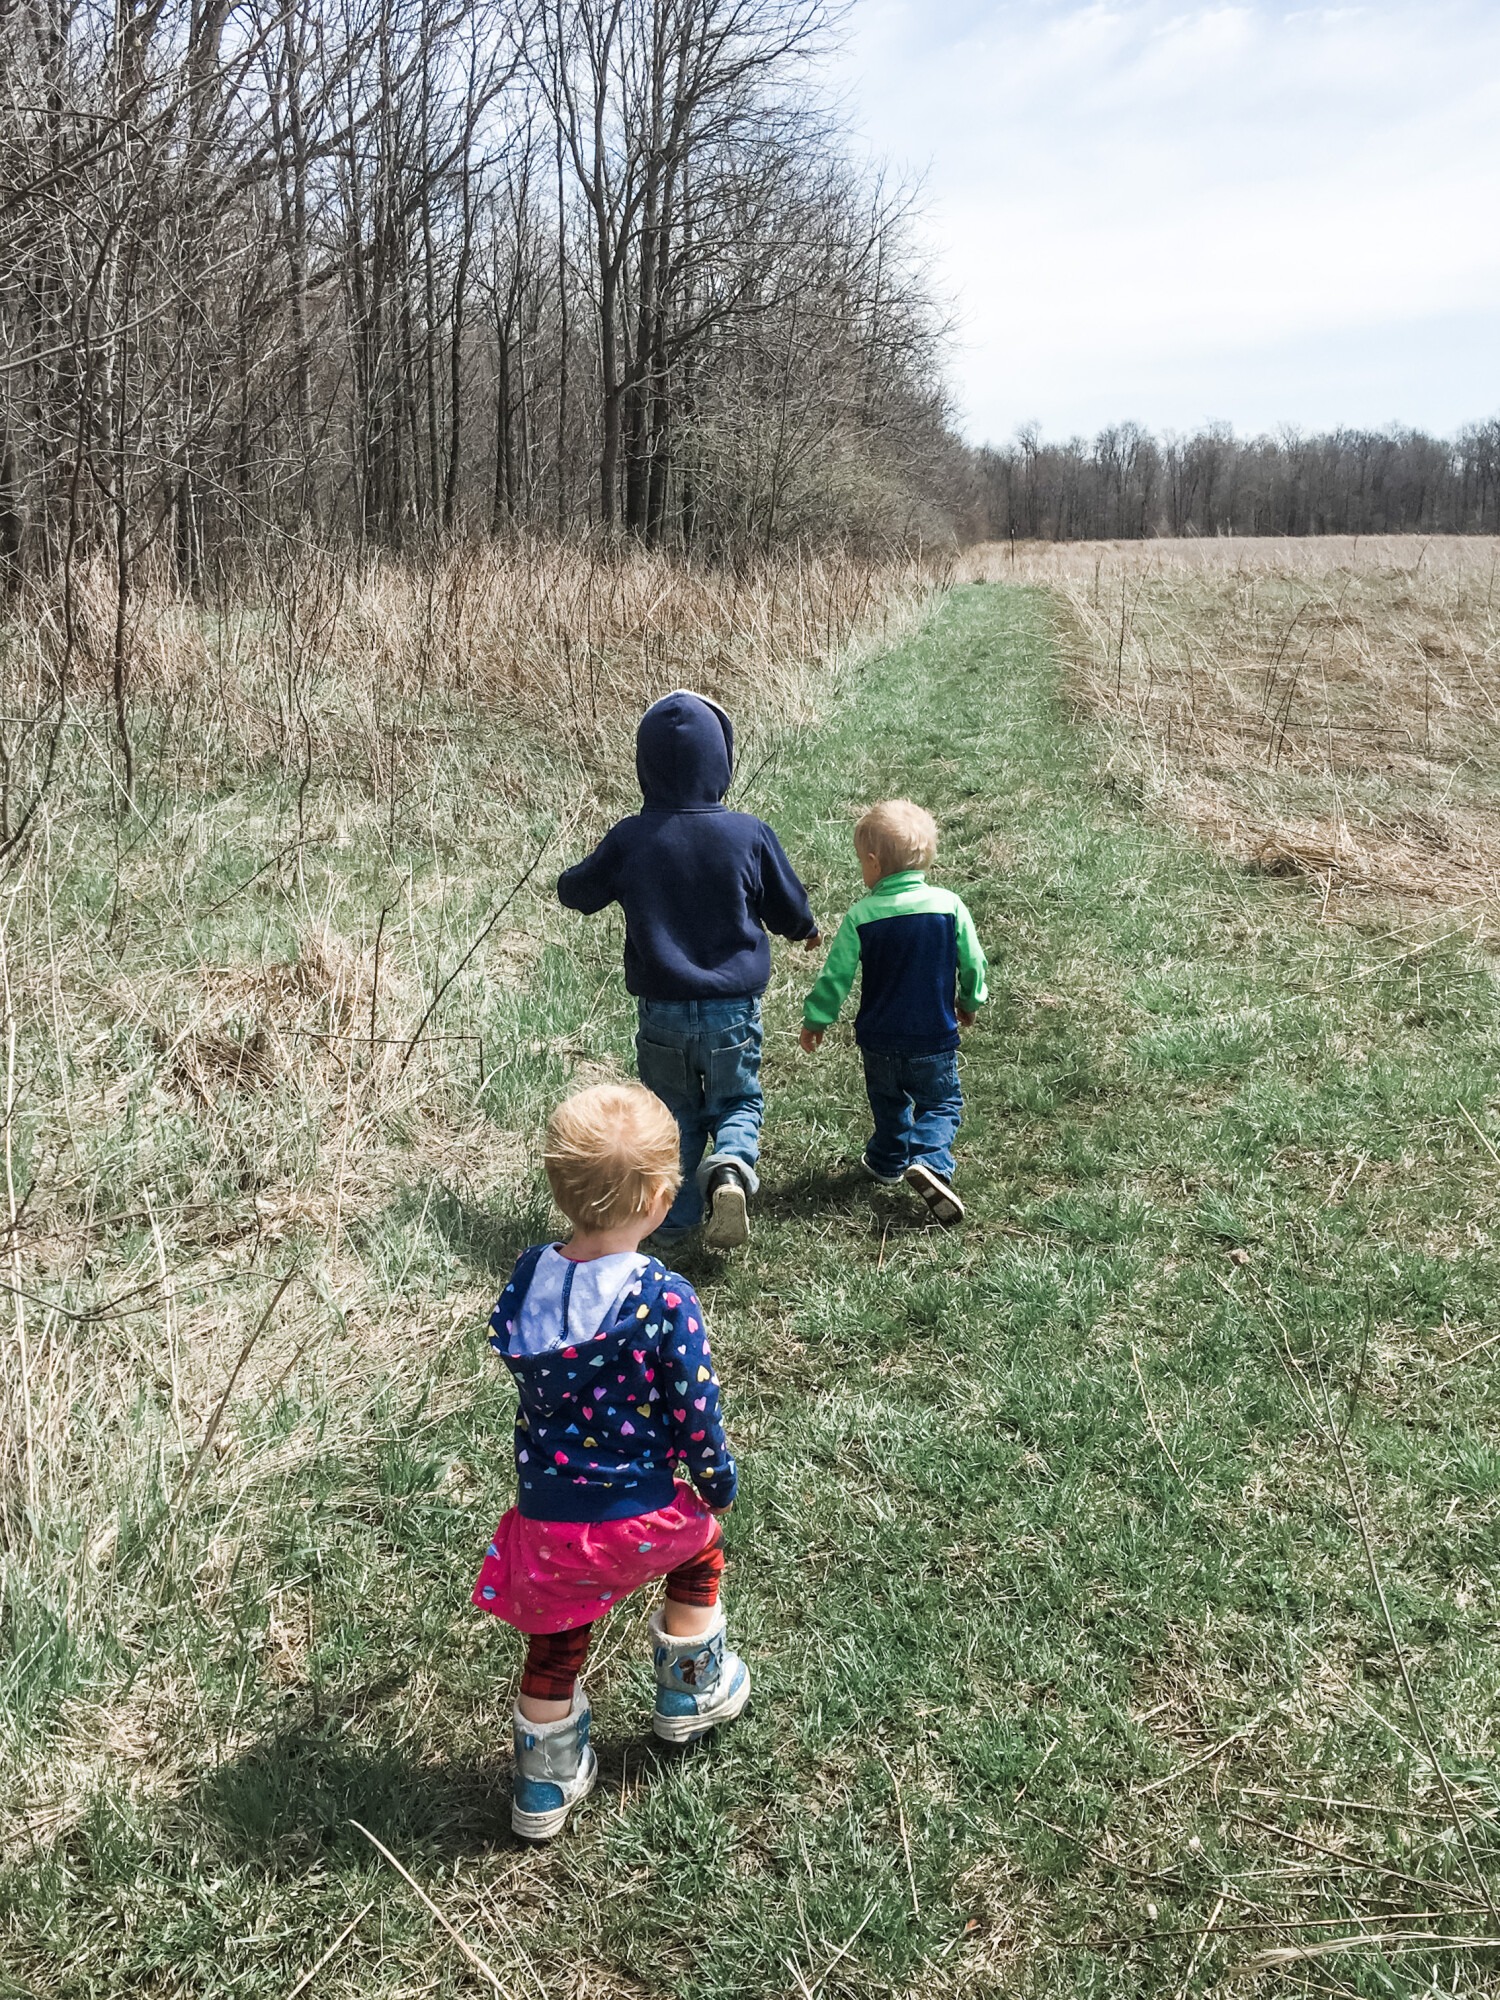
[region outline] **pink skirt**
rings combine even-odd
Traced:
[[[679,1481],[673,1501],[662,1509],[623,1519],[596,1523],[541,1521],[523,1517],[514,1507],[504,1515],[487,1550],[471,1601],[524,1633],[549,1634],[596,1621],[633,1590],[699,1557],[714,1541],[719,1529],[716,1517],[691,1486]]]

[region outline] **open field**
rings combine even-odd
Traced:
[[[1154,808],[1191,825],[1225,851],[1268,872],[1309,877],[1325,916],[1360,915],[1394,900],[1457,910],[1493,928],[1500,900],[1500,553],[1493,538],[1385,536],[1050,545],[989,546],[965,556],[963,575],[1049,583],[1064,604],[1074,691],[1111,732],[1112,770]]]
[[[753,1714],[698,1756],[659,1757],[646,1735],[645,1606],[618,1613],[588,1673],[606,1781],[563,1842],[528,1853],[508,1836],[508,1723],[521,1647],[467,1607],[479,1550],[509,1495],[510,1390],[484,1348],[484,1318],[516,1248],[549,1227],[533,1142],[548,1103],[575,1078],[628,1069],[632,1026],[614,920],[577,924],[551,902],[550,874],[630,798],[628,706],[678,676],[621,684],[596,738],[538,724],[489,692],[413,682],[393,735],[321,680],[313,777],[246,721],[203,751],[210,701],[164,743],[143,728],[139,811],[118,822],[101,741],[6,888],[9,1185],[0,1993],[374,1999],[496,1991],[353,1824],[377,1834],[510,1995],[1189,1995],[1248,1965],[1236,1992],[1407,1995],[1493,1991],[1500,1869],[1496,1229],[1500,1218],[1495,966],[1472,928],[1441,919],[1418,934],[1287,922],[1286,891],[1141,809],[1093,722],[1073,723],[1080,625],[1038,589],[961,588],[855,674],[806,658],[749,719],[743,800],[773,819],[829,918],[858,893],[848,831],[858,804],[896,790],[927,800],[946,829],[938,876],[965,894],[995,963],[993,1007],[966,1046],[961,1178],[974,1223],[949,1235],[856,1178],[860,1085],[847,1029],[810,1062],[794,1048],[806,964],[780,951],[767,1004],[767,1187],[748,1254],[688,1264],[708,1307],[745,1484],[731,1523],[730,1617],[758,1678]]]

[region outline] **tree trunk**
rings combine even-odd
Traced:
[[[566,238],[566,214],[563,173],[563,132],[560,118],[556,127],[557,211],[558,221],[557,278],[559,306],[559,362],[556,441],[557,529],[560,536],[567,530],[569,487],[566,458],[567,440],[566,435],[569,359],[569,331]]]
[[[9,426],[5,425],[0,451],[0,592],[8,594],[18,587],[21,580],[25,522],[19,482],[17,456]]]
[[[644,537],[647,524],[649,475],[649,418],[652,386],[648,375],[656,343],[655,316],[656,309],[658,230],[656,171],[654,160],[649,172],[640,249],[634,351],[628,370],[628,385],[622,398],[622,428],[626,460],[625,483],[625,525],[631,533]]]
[[[599,466],[601,520],[606,529],[614,529],[618,516],[618,471],[621,442],[621,409],[622,387],[618,377],[618,354],[615,321],[617,287],[612,272],[606,267],[601,272],[600,299],[600,345],[602,386],[601,429],[602,433]]]
[[[442,524],[445,531],[451,531],[455,523],[462,429],[462,342],[466,293],[473,238],[473,209],[470,194],[470,133],[466,130],[462,169],[462,234],[453,290],[450,365],[449,445],[442,508]]]
[[[422,54],[421,117],[421,215],[423,242],[423,283],[424,291],[423,372],[425,385],[427,445],[427,492],[431,495],[432,513],[436,513],[443,482],[440,468],[436,346],[437,338],[436,265],[431,196],[433,173],[429,135],[430,99],[429,55],[431,42],[425,8],[421,31]],[[419,500],[419,515],[426,511]]]
[[[513,499],[511,460],[510,375],[508,335],[503,330],[499,336],[497,366],[495,467],[491,522],[492,533],[498,533],[503,523],[510,516]]]
[[[302,34],[304,23],[295,6],[288,10],[283,36],[287,100],[287,124],[291,155],[291,184],[288,192],[287,241],[293,357],[293,409],[298,459],[298,513],[306,519],[315,513],[315,494],[312,468],[311,351],[308,318],[308,221],[307,210],[308,148],[303,106],[303,65]]]

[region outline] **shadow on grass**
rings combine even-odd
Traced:
[[[342,1718],[284,1726],[205,1776],[192,1802],[218,1829],[227,1847],[241,1859],[279,1870],[303,1871],[311,1858],[336,1854],[344,1861],[372,1859],[373,1851],[351,1822],[359,1821],[400,1855],[415,1846],[451,1852],[493,1846],[509,1838],[509,1758],[500,1747],[481,1763],[447,1762],[400,1743],[352,1741]]]
[[[522,1210],[492,1211],[465,1199],[459,1192],[447,1187],[418,1198],[414,1189],[408,1197],[414,1213],[425,1204],[428,1223],[449,1248],[474,1269],[492,1278],[507,1279],[520,1253],[533,1243],[552,1240],[551,1217],[545,1204],[535,1201]]]
[[[508,1731],[483,1756],[446,1758],[403,1740],[353,1741],[345,1717],[329,1716],[283,1726],[207,1774],[189,1800],[194,1810],[215,1827],[225,1847],[236,1859],[278,1872],[303,1873],[312,1860],[373,1861],[374,1851],[353,1823],[359,1822],[404,1860],[418,1849],[429,1858],[446,1859],[496,1848],[525,1846],[511,1830],[512,1766]],[[597,1743],[600,1792],[619,1790],[628,1774],[633,1785],[670,1770],[685,1758],[713,1754],[706,1746],[668,1747],[647,1733]]]
[[[931,1226],[931,1218],[924,1205],[903,1186],[887,1187],[871,1180],[854,1162],[831,1168],[810,1168],[802,1174],[764,1185],[757,1205],[768,1220],[814,1222],[829,1210],[864,1223],[868,1234],[878,1239],[883,1234],[918,1230]]]
[[[863,1220],[871,1237],[917,1231],[933,1226],[925,1208],[902,1188],[887,1189],[871,1182],[853,1161],[830,1167],[814,1167],[792,1177],[765,1182],[752,1207],[752,1220],[808,1222],[831,1210]],[[404,1218],[424,1213],[428,1227],[473,1269],[493,1279],[507,1279],[520,1253],[534,1243],[554,1240],[557,1221],[544,1201],[534,1201],[522,1210],[492,1211],[476,1204],[449,1186],[432,1192],[410,1188],[401,1196],[400,1211]],[[696,1234],[672,1252],[668,1261],[705,1282],[714,1282],[726,1270],[727,1254],[711,1250]]]
[[[815,1223],[830,1213],[860,1225],[872,1243],[936,1227],[924,1206],[902,1188],[886,1189],[872,1182],[852,1164],[841,1168],[813,1168],[787,1179],[765,1180],[750,1207],[752,1236],[758,1223]],[[669,1250],[657,1252],[700,1287],[716,1283],[724,1279],[740,1252],[719,1252],[706,1245],[697,1232]]]
[[[846,1208],[857,1198],[879,1190],[854,1167],[840,1164],[834,1167],[811,1167],[798,1174],[763,1182],[758,1204],[764,1213],[783,1219],[799,1219],[814,1215],[833,1204]]]

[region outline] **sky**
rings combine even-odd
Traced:
[[[1404,424],[1442,433],[1500,414],[1500,0],[1424,0],[1351,7],[1196,6],[1149,0],[1083,6],[1064,0],[855,0],[835,78],[861,145],[922,180],[921,240],[955,323],[948,368],[959,426],[973,443],[1004,441],[1029,422],[1055,440],[1131,418],[1157,431],[1228,421],[1239,432]]]

